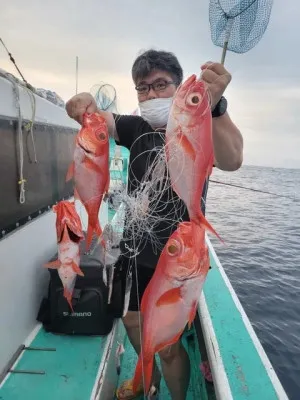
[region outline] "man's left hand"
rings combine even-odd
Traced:
[[[202,73],[201,76],[202,80],[207,84],[208,89],[210,93],[211,101],[211,105],[212,111],[221,98],[224,92],[231,80],[231,75],[225,68],[221,63],[206,62],[205,64],[201,66]]]

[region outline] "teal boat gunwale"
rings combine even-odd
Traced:
[[[198,313],[204,338],[205,344],[210,365],[217,399],[228,400],[237,398],[234,394],[230,384],[233,384],[233,380],[239,379],[237,376],[233,377],[229,376],[227,366],[224,366],[224,356],[221,351],[216,331],[214,327],[217,316],[213,314],[208,305],[208,294],[205,294],[205,286],[201,294],[198,307]],[[276,397],[281,400],[288,400],[288,397],[262,345],[259,340],[249,319],[233,288],[207,235],[206,236],[206,241],[212,258],[223,282],[235,306],[243,325],[249,336],[249,341],[252,341],[253,348],[257,350],[257,354],[269,379]],[[249,393],[245,392],[239,398],[252,398]],[[253,376],[258,372],[253,370]],[[231,327],[230,331],[235,328]],[[208,275],[208,280],[210,279]]]
[[[117,346],[123,344],[125,339],[125,328],[121,319],[116,319],[113,326],[112,330],[107,337],[106,345],[103,354],[102,358],[96,378],[94,386],[91,393],[90,400],[110,400],[114,395],[119,377],[117,373],[116,366],[116,354]]]

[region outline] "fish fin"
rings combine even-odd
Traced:
[[[61,262],[58,260],[54,260],[56,261],[52,261],[48,263],[44,264],[44,267],[50,269],[57,269],[61,266]]]
[[[79,200],[82,204],[84,204],[80,197],[80,196],[77,189],[75,187],[74,189],[74,196],[75,200]]]
[[[72,161],[68,169],[66,177],[66,181],[68,181],[72,179],[74,175],[74,169],[75,165],[74,161]]]
[[[207,220],[201,211],[200,209],[199,212],[196,216],[191,218],[191,222],[194,222],[195,224],[204,226],[206,229],[212,233],[224,244],[224,241],[211,225]]]
[[[176,343],[181,337],[182,333],[183,333],[184,329],[182,329],[171,339],[166,342],[160,344],[155,347],[155,353],[158,353],[167,347],[172,345]]]
[[[182,299],[181,292],[181,287],[177,287],[169,290],[160,296],[156,303],[157,306],[172,304],[177,302]]]
[[[190,311],[188,323],[188,329],[190,329],[193,322],[195,318],[197,310],[197,302],[195,301],[192,306],[191,310]]]
[[[64,288],[64,292],[63,294],[67,301],[72,311],[73,313],[74,311],[72,304],[72,292],[71,292],[66,288]]]
[[[142,365],[142,361],[141,354],[143,353],[140,353],[136,366],[135,372],[132,383],[132,389],[134,394],[137,393],[139,387],[142,381],[143,374],[142,372],[143,370]]]
[[[90,224],[88,226],[86,240],[86,250],[88,251],[92,242],[94,229],[93,228]]]
[[[103,170],[89,158],[87,157],[85,157],[84,163],[85,167],[92,170],[97,172],[101,172]]]
[[[110,183],[110,179],[109,174],[108,172],[108,177],[104,191],[104,194],[107,194],[109,189]]]
[[[80,276],[84,276],[84,274],[78,265],[73,261],[72,264],[72,268],[75,273],[76,271],[76,274]]]
[[[142,363],[142,359],[141,355],[145,353],[142,353],[144,352],[140,353],[136,367],[135,374],[133,380],[132,387],[133,393],[137,393],[139,387],[141,383],[144,383],[144,393],[147,395],[149,392],[151,385],[152,379],[153,367],[154,355],[152,354],[151,356],[147,355],[144,359],[143,366]]]
[[[146,287],[146,288],[142,297],[140,310],[142,315],[144,314],[147,307],[149,294],[151,290],[151,280]]]
[[[99,221],[97,221],[97,226],[96,224],[95,230],[96,234],[100,237],[102,234],[102,229],[101,229]]]
[[[99,222],[96,227],[96,231],[95,229],[96,234],[98,237],[99,239],[102,236],[103,232],[101,228]],[[102,245],[105,250],[106,248],[106,243],[104,239],[103,240],[103,236],[100,241],[100,242]]]
[[[196,159],[196,154],[194,149],[191,143],[187,137],[181,131],[177,136],[180,143],[180,144],[190,157],[194,160]]]
[[[92,242],[93,236],[94,231],[99,238],[102,234],[102,230],[100,226],[99,222],[97,219],[96,227],[92,226],[89,222],[88,226],[86,244],[87,248],[86,246],[87,251],[89,249]],[[101,242],[103,245],[103,240]]]
[[[214,154],[213,151],[210,159],[208,170],[207,173],[207,178],[206,176],[207,180],[211,174],[213,170],[215,157],[214,158]]]

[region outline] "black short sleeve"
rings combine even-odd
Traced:
[[[134,141],[145,132],[149,132],[152,130],[150,126],[142,117],[135,115],[121,115],[113,114],[114,119],[115,121],[117,134],[119,138],[118,144],[125,147],[129,149]]]

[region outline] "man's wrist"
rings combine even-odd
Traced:
[[[226,99],[223,95],[212,111],[212,118],[216,118],[221,116],[225,114],[227,110],[227,104],[228,104]]]

